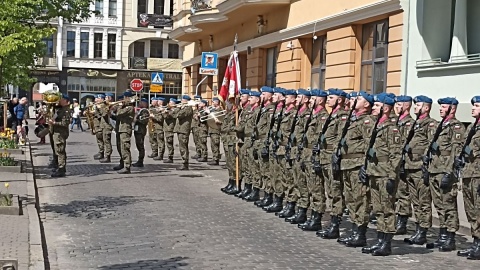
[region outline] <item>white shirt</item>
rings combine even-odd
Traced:
[[[80,108],[77,106],[78,107],[74,107],[74,111],[72,115],[72,118],[78,118],[81,112]]]

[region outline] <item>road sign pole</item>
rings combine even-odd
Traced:
[[[198,91],[199,87],[208,77],[209,76],[205,76],[197,85],[196,87],[196,91],[195,95],[199,96],[198,95]]]

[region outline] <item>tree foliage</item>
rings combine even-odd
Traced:
[[[89,8],[93,0],[1,0],[2,4],[0,7],[0,86],[7,83],[22,86],[27,86],[33,81],[28,76],[30,68],[35,68],[35,58],[40,58],[44,56],[46,51],[42,39],[49,37],[55,33],[60,19],[71,23],[84,21],[89,18],[92,13]]]

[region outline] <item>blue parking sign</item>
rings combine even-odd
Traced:
[[[218,75],[218,54],[216,53],[206,52],[202,52],[201,66],[199,72],[200,74],[209,75]]]

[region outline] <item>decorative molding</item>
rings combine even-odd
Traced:
[[[342,12],[300,25],[293,27],[281,30],[252,39],[237,44],[237,51],[246,51],[248,46],[255,48],[262,47],[280,42],[291,40],[306,35],[311,35],[314,31],[319,32],[334,28],[339,26],[352,24],[355,22],[378,16],[383,14],[387,14],[395,12],[402,11],[402,7],[399,0],[383,0],[372,4],[366,5]],[[183,67],[200,63],[201,59],[201,56],[197,56],[182,63]],[[218,53],[220,58],[231,54],[231,46],[229,46],[213,52]],[[254,1],[252,0],[239,0],[239,2],[248,1]],[[171,38],[174,38],[171,33]],[[176,37],[180,36],[180,34],[175,36]]]
[[[206,13],[204,12],[193,15],[190,16],[189,19],[192,25],[196,25],[206,23],[213,23],[220,22],[228,20],[228,17],[222,14],[221,15],[218,11],[216,12],[210,12]]]
[[[179,27],[173,30],[169,33],[169,36],[171,39],[175,39],[180,36],[187,34],[195,33],[200,32],[203,30],[192,25],[190,25],[188,26]]]
[[[220,13],[224,15],[230,13],[243,6],[248,5],[252,5],[271,4],[269,5],[275,4],[282,5],[291,4],[291,0],[226,0],[216,5],[218,6],[215,7],[220,11]]]

